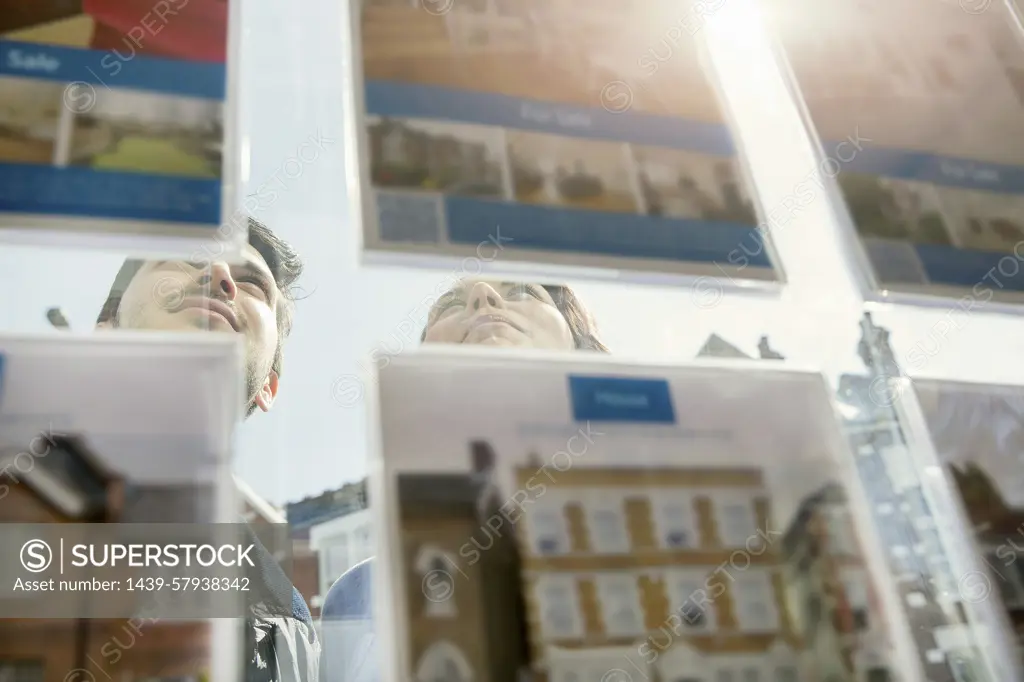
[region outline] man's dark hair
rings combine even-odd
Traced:
[[[564,285],[540,285],[548,292],[557,308],[565,320],[573,337],[574,345],[577,350],[591,350],[610,354],[610,349],[599,339],[596,324],[588,311],[571,288]],[[421,334],[421,343],[426,339],[427,328]]]
[[[265,225],[252,217],[248,217],[248,242],[265,260],[282,295],[282,301],[277,310],[278,343],[273,360],[272,368],[280,377],[282,369],[282,352],[283,340],[289,335],[292,328],[296,295],[296,283],[303,271],[304,265],[301,258],[291,245],[278,237]],[[108,323],[117,324],[121,299],[128,286],[146,261],[139,259],[126,259],[116,277],[97,320],[97,324]]]

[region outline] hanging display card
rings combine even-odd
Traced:
[[[820,374],[777,369],[770,362],[732,368],[637,365],[591,357],[551,358],[425,350],[396,356],[379,374],[379,459],[371,484],[379,530],[373,580],[388,581],[374,589],[377,648],[382,652],[380,679],[583,679],[621,682],[661,680],[893,680],[919,679],[916,666],[906,607],[889,577],[868,510],[834,417],[827,386]]]
[[[592,272],[643,271],[649,276],[707,275],[760,281],[779,279],[771,255],[757,227],[759,212],[716,95],[700,60],[700,32],[718,3],[597,2],[478,0],[369,0],[353,4],[355,136],[360,140],[359,170],[352,173],[362,211],[363,249],[377,260],[428,263],[476,256],[478,261],[529,262],[559,273],[568,266]]]
[[[49,232],[207,238],[221,222],[222,205],[232,200],[222,189],[233,187],[226,145],[229,4],[227,0],[0,0],[0,227],[31,233]],[[239,225],[238,243],[245,242],[246,225]]]
[[[874,289],[944,296],[967,296],[983,303],[993,299],[1024,301],[1024,273],[1022,269],[1024,230],[1024,56],[1011,15],[1000,0],[915,0],[894,3],[881,0],[764,0],[808,119],[825,149],[842,140],[857,140],[835,164],[834,174],[857,236],[857,258],[868,265]]]

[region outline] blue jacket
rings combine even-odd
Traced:
[[[371,586],[373,559],[368,559],[351,568],[336,581],[329,591],[322,606],[321,619],[322,654],[320,664],[320,682],[380,682],[380,670],[372,619],[372,593]]]

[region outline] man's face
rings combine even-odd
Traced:
[[[277,312],[281,296],[269,267],[254,247],[246,246],[245,263],[232,265],[219,260],[209,264],[178,261],[146,261],[132,280],[121,299],[116,326],[120,328],[165,331],[212,331],[243,334],[245,338],[247,404],[254,404],[264,411],[269,410],[276,395],[278,384],[277,374],[271,368],[279,340]]]

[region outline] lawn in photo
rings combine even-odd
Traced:
[[[92,109],[75,117],[69,161],[70,165],[91,167],[95,169],[215,179],[220,177],[222,169],[223,137],[222,105],[220,101],[106,88],[96,89],[96,103]]]

